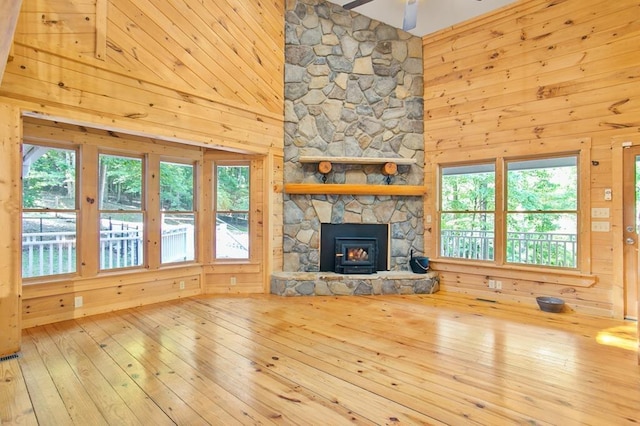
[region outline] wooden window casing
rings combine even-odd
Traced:
[[[51,151],[73,153],[73,188],[69,188],[69,182],[64,185],[73,191],[73,199],[59,198],[58,193],[53,200],[52,195],[48,194],[47,200],[40,199],[47,191],[39,191],[35,187],[33,197],[27,197],[26,193],[29,180],[28,175],[23,176],[22,239],[22,278],[27,281],[58,277],[71,276],[77,274],[79,264],[78,259],[81,245],[79,235],[80,212],[78,199],[79,177],[79,157],[77,147],[64,144],[55,144],[26,143],[23,147],[23,173],[30,172],[34,164]],[[36,158],[32,161],[27,158],[31,155]],[[64,176],[63,181],[68,181]]]
[[[489,274],[502,270],[509,270],[511,275],[525,279],[540,279],[540,273],[552,278],[552,281],[569,285],[588,286],[593,283],[590,258],[591,254],[591,240],[590,196],[589,189],[591,158],[591,140],[586,138],[565,141],[560,151],[551,144],[538,143],[534,144],[528,142],[514,143],[507,148],[502,147],[488,148],[482,151],[474,150],[439,151],[433,154],[431,172],[433,182],[441,182],[441,167],[458,166],[479,163],[495,162],[496,184],[496,211],[495,226],[497,231],[495,235],[495,260],[490,262],[447,258],[440,256],[440,217],[441,213],[440,190],[431,199],[433,212],[436,216],[432,225],[433,237],[428,241],[432,255],[431,260],[436,264],[440,264],[444,269]],[[514,264],[508,264],[503,261],[506,233],[501,231],[506,229],[505,218],[505,205],[506,189],[504,185],[507,161],[525,158],[529,159],[576,155],[578,159],[578,229],[579,251],[576,269]]]
[[[252,205],[251,195],[253,174],[251,170],[251,161],[228,161],[216,161],[214,164],[213,177],[213,213],[211,218],[213,231],[213,261],[249,261],[253,258],[252,253],[252,217],[251,213]],[[225,207],[219,190],[222,183],[218,181],[219,171],[223,168],[238,168],[238,170],[246,170],[246,177],[242,176],[246,181],[238,184],[247,190],[246,197],[240,197],[240,202],[236,201],[230,205]],[[224,235],[233,234],[227,227],[232,225],[228,225],[222,221],[218,222],[219,217],[224,217],[224,216],[242,221],[246,227],[246,233],[239,232],[239,237],[236,243],[237,247],[229,250],[229,252],[222,252],[221,245],[222,239]]]
[[[578,206],[580,195],[578,183],[578,176],[580,172],[578,165],[578,154],[510,159],[505,161],[504,178],[503,184],[506,189],[503,209],[505,226],[503,230],[505,246],[503,246],[505,263],[571,269],[577,270],[579,266],[580,239],[578,234],[579,218]],[[554,182],[554,176],[549,176],[550,187],[546,190],[538,190],[538,197],[529,197],[535,202],[546,196],[549,208],[537,203],[535,208],[526,209],[513,203],[517,200],[516,196],[512,197],[509,189],[519,173],[537,172],[564,169],[563,182]],[[556,225],[562,227],[555,231],[535,232],[520,230],[510,230],[511,224],[530,223],[532,218],[555,217]],[[554,183],[572,191],[567,199],[553,198],[553,187]],[[530,185],[537,176],[531,175],[526,184]],[[535,190],[525,189],[527,194],[535,193]],[[511,256],[508,252],[509,245],[511,245]],[[515,256],[515,251],[519,252],[519,256]],[[516,239],[513,234],[518,234]]]
[[[198,218],[197,212],[196,181],[198,170],[194,163],[188,163],[181,161],[176,161],[162,160],[160,163],[160,191],[161,229],[163,236],[161,243],[161,263],[166,264],[184,262],[191,262],[197,259],[197,237],[199,233],[195,231]],[[182,167],[184,171],[190,169],[191,177],[191,200],[177,206],[163,203],[164,187],[163,183],[170,188],[172,183],[169,181],[163,182],[163,164],[176,169]],[[175,232],[163,229],[165,226],[172,227]],[[166,224],[168,218],[176,224]],[[178,250],[183,246],[185,250]]]
[[[91,278],[131,270],[156,270],[162,268],[160,245],[161,219],[162,215],[159,197],[159,173],[161,161],[190,164],[194,166],[194,211],[197,235],[203,227],[199,213],[200,200],[203,196],[200,173],[203,156],[203,149],[198,147],[160,142],[134,136],[128,137],[106,137],[88,132],[77,132],[74,137],[70,137],[68,132],[57,131],[51,126],[50,140],[43,141],[25,134],[24,144],[43,146],[76,151],[77,243],[77,267],[74,273],[63,276],[53,275],[29,278],[22,280],[25,285],[45,283],[74,276],[81,278]],[[101,269],[100,264],[100,237],[99,224],[100,212],[110,212],[119,213],[119,210],[99,209],[100,179],[99,159],[101,154],[134,158],[142,160],[142,184],[144,188],[140,209],[136,212],[143,215],[144,229],[144,262],[138,266],[114,269]],[[196,241],[194,264],[200,261],[198,246]],[[166,265],[171,268],[175,263]]]
[[[147,209],[145,180],[146,168],[146,157],[138,155],[114,153],[107,151],[99,153],[98,163],[99,167],[98,190],[98,221],[100,232],[100,243],[99,254],[100,264],[99,269],[105,271],[109,270],[142,268],[147,264],[146,257],[146,239],[147,225],[146,215]],[[129,177],[139,181],[140,188],[137,202],[139,207],[135,206],[135,195],[134,202],[120,203],[121,199],[126,200],[127,194],[116,193],[118,200],[110,199],[106,197],[109,192],[107,178],[110,171],[108,165],[109,161],[141,165],[138,169],[132,171],[136,174]],[[119,180],[123,180],[121,175]]]

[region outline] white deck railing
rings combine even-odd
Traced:
[[[457,230],[441,230],[441,255],[444,257],[449,257],[470,259],[483,260],[493,260],[494,254],[494,237],[493,232],[483,231]]]
[[[162,250],[162,263],[166,263],[195,260],[194,227],[191,225],[183,225],[163,230],[162,235],[162,240],[161,244]]]
[[[77,246],[75,232],[41,232],[37,233],[24,233],[22,239],[22,278],[71,273],[76,272],[76,254]],[[143,265],[143,231],[139,229],[123,230],[100,230],[100,269],[112,269]],[[163,231],[161,244],[162,248],[162,263],[168,263],[194,259],[194,230],[192,225],[184,225]]]
[[[40,233],[33,233],[23,234],[22,239],[22,273],[24,278],[28,277],[57,274],[61,274],[75,271],[76,236],[74,232],[65,232],[51,233],[44,232]]]
[[[548,233],[517,232],[507,234],[507,261],[513,263],[517,263],[556,266],[573,268],[577,266],[577,255],[578,251],[576,234],[562,233]]]
[[[100,269],[111,269],[138,266],[143,265],[143,233],[142,229],[129,229],[125,230],[106,230],[100,231]]]
[[[568,233],[511,232],[507,234],[506,251],[506,260],[510,263],[515,263],[567,267],[577,267],[577,235]],[[483,260],[494,260],[494,233],[490,231],[444,230],[441,233],[441,256],[446,257]]]

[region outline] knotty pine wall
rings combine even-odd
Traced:
[[[434,230],[437,214],[437,201],[432,190],[427,200],[426,211],[435,221],[427,224],[427,242],[434,269],[440,271],[442,289],[501,300],[508,299],[530,304],[536,295],[562,296],[573,309],[593,314],[622,317],[624,309],[624,292],[622,280],[622,218],[621,183],[622,174],[613,168],[613,164],[621,164],[620,143],[624,139],[640,145],[640,54],[640,3],[636,0],[605,1],[599,0],[528,0],[519,2],[465,24],[458,25],[423,38],[425,87],[425,158],[431,163],[425,181],[436,188],[438,164],[469,159],[491,158],[500,155],[522,155],[576,149],[579,143],[588,159],[581,165],[588,196],[581,200],[580,209],[588,211],[593,207],[610,208],[611,232],[591,232],[589,221],[580,225],[584,252],[589,253],[578,274],[538,273],[522,268],[468,266],[465,262],[449,262],[438,258]],[[488,290],[487,279],[501,280],[504,288],[500,291]],[[604,201],[604,188],[614,188],[614,201]]]
[[[281,264],[281,212],[274,189],[282,184],[283,130],[284,0],[241,2],[230,0],[23,0],[9,58],[0,86],[0,106],[3,118],[0,136],[4,152],[0,174],[1,203],[0,226],[13,232],[0,236],[0,247],[7,248],[0,267],[12,277],[6,292],[2,281],[2,319],[20,318],[14,307],[15,294],[22,295],[25,319],[22,327],[203,292],[266,292],[269,274]],[[256,203],[262,216],[253,226],[259,227],[259,238],[275,240],[259,241],[260,258],[251,264],[233,267],[239,285],[227,289],[229,267],[214,265],[198,265],[170,271],[156,271],[72,282],[54,282],[23,289],[19,279],[19,219],[20,197],[19,174],[21,169],[18,143],[11,142],[22,136],[23,117],[33,118],[139,137],[204,148],[208,152],[232,152],[251,159],[260,201]],[[85,291],[85,310],[72,309],[74,294]],[[187,279],[188,291],[179,292],[174,284],[177,279]],[[1,321],[0,333],[10,329]]]

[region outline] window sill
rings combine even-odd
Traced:
[[[475,275],[482,275],[493,278],[514,279],[525,280],[577,287],[592,287],[597,281],[597,276],[592,274],[586,274],[576,270],[567,270],[510,265],[496,265],[488,262],[457,259],[430,258],[430,267],[437,271],[448,272],[468,273]]]
[[[248,259],[216,259],[210,262],[211,265],[215,265],[234,264],[256,264],[259,262],[255,262]]]
[[[212,263],[205,265],[203,269],[205,274],[218,273],[228,273],[232,272],[241,273],[258,273],[262,272],[262,263],[243,259],[237,259],[235,260],[222,260],[212,261]]]

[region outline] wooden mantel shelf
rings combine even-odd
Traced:
[[[290,194],[331,195],[385,195],[408,196],[424,196],[426,192],[426,186],[403,185],[337,184],[317,183],[284,184],[284,192]],[[397,172],[397,165],[407,165],[416,164],[418,160],[411,158],[373,157],[338,157],[316,156],[300,156],[299,163],[317,163],[320,173],[325,175],[331,171],[333,164],[344,164],[383,165],[382,173],[389,177]]]
[[[409,185],[379,185],[357,184],[346,184],[301,183],[297,184],[284,184],[284,192],[290,194],[330,195],[385,195],[408,196],[424,196],[427,192],[425,186]]]
[[[338,157],[316,156],[302,156],[298,159],[300,163],[315,163],[326,162],[340,164],[379,164],[394,163],[398,165],[407,165],[416,164],[417,160],[412,158],[374,157]]]

